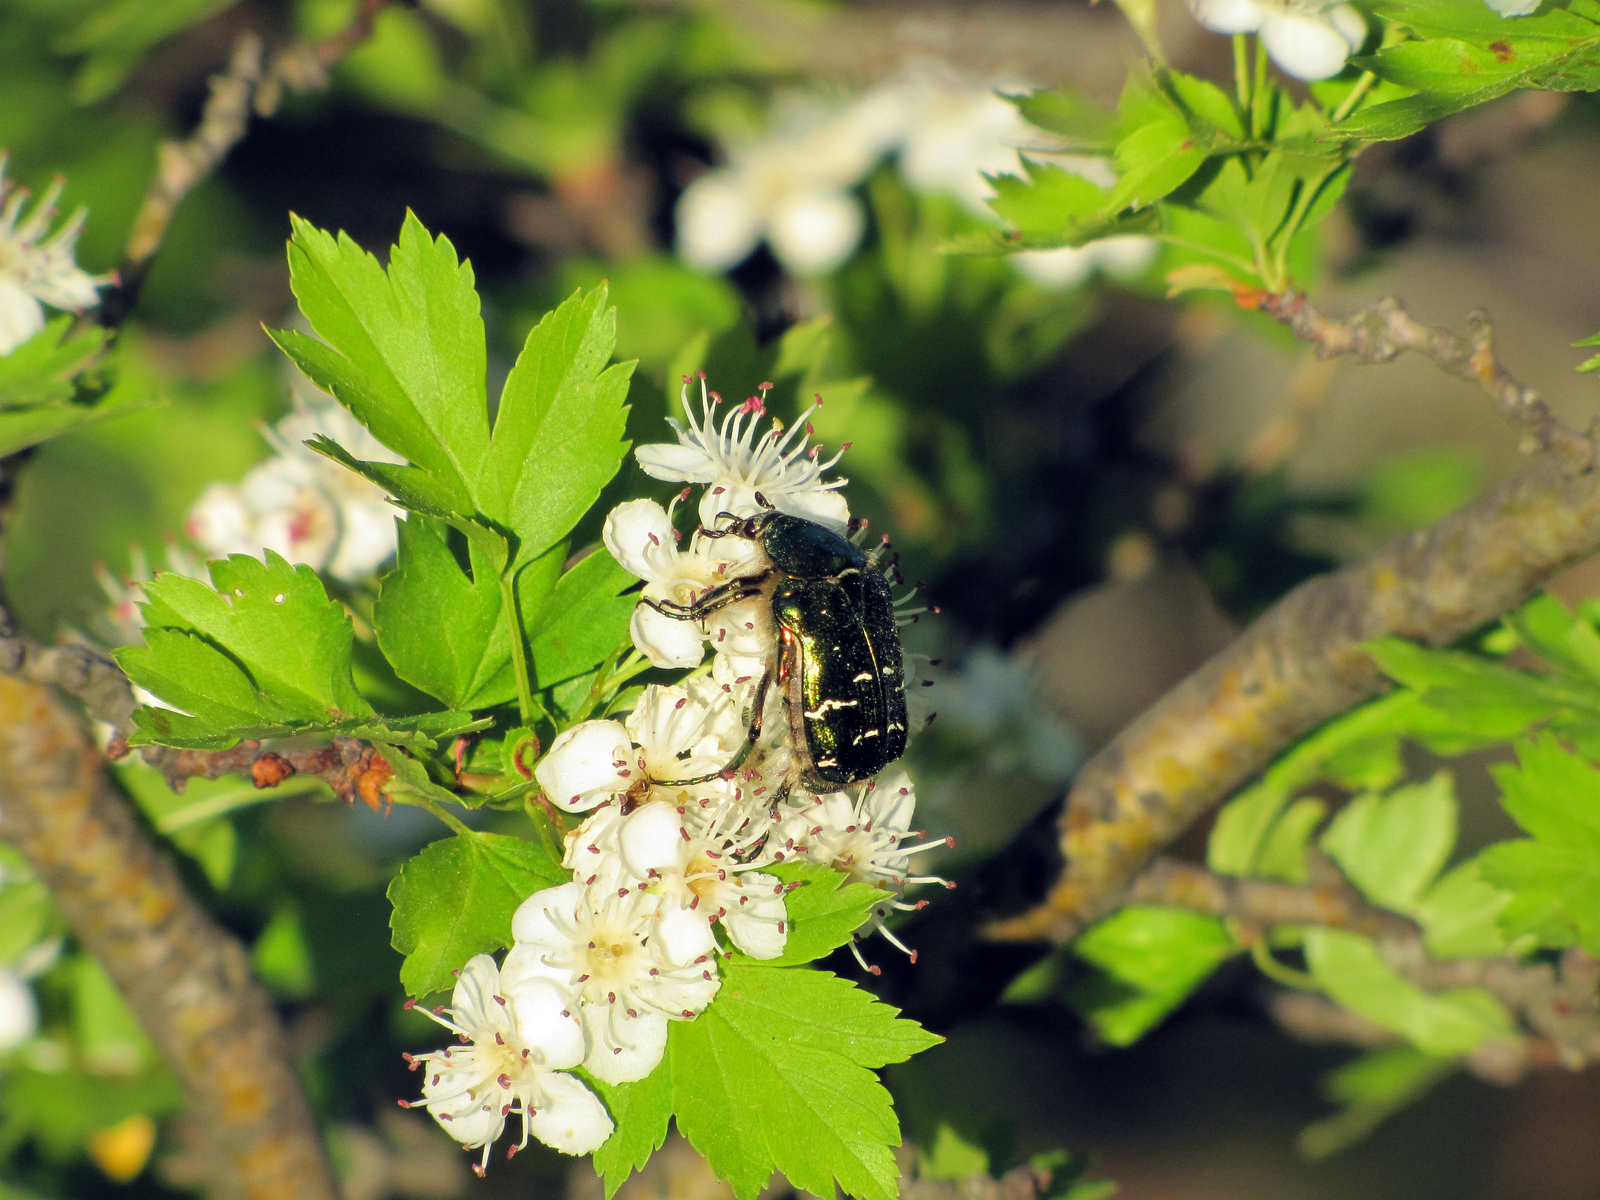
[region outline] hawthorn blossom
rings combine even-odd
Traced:
[[[793,853],[845,872],[851,882],[862,882],[894,894],[875,908],[869,918],[867,934],[857,932],[857,941],[875,930],[915,960],[915,955],[886,928],[885,922],[896,911],[912,911],[925,906],[925,901],[909,903],[900,898],[906,889],[927,884],[955,886],[935,875],[910,875],[911,857],[921,851],[954,844],[950,838],[940,838],[907,846],[907,841],[924,835],[909,828],[916,807],[913,783],[902,767],[892,766],[873,780],[864,781],[844,791],[817,796],[799,791],[776,839]],[[851,946],[859,962],[866,966],[857,947]]]
[[[0,1054],[4,1054],[20,1046],[31,1038],[37,1029],[38,1019],[37,1005],[31,987],[19,973],[9,968],[0,968]]]
[[[765,861],[759,853],[772,819],[759,799],[754,797],[754,813],[729,795],[702,808],[681,807],[663,799],[646,804],[621,820],[618,839],[619,856],[628,869],[663,899],[663,913],[679,909],[701,913],[709,921],[721,924],[735,947],[753,958],[766,959],[780,956],[787,938],[786,887],[777,877],[754,869]]]
[[[98,289],[111,281],[111,275],[91,276],[75,263],[75,248],[87,211],[81,208],[52,234],[50,229],[64,181],[58,176],[25,216],[30,191],[10,184],[5,178],[8,157],[0,152],[0,355],[8,354],[45,327],[44,306],[77,312],[98,302]]]
[[[822,462],[818,446],[807,450],[810,434],[807,422],[816,405],[806,409],[786,432],[777,422],[756,440],[757,418],[765,415],[764,392],[731,409],[718,424],[713,409],[720,399],[701,382],[701,412],[698,419],[688,400],[688,378],[681,394],[687,424],[667,418],[677,435],[678,445],[655,443],[637,446],[634,453],[642,469],[653,478],[706,485],[698,511],[704,527],[719,528],[723,512],[744,518],[764,511],[756,496],[758,492],[772,507],[842,532],[848,527],[849,510],[839,490],[848,480],[823,481],[823,474],[837,464],[848,444]]]
[[[512,919],[514,942],[505,967],[552,980],[573,992],[581,1004],[577,1011],[589,1043],[583,1067],[605,1083],[623,1083],[645,1078],[659,1062],[665,1050],[668,1020],[690,1020],[710,1003],[721,984],[712,960],[717,947],[707,918],[681,908],[660,912],[660,898],[643,888],[620,888],[602,893],[574,882],[536,892],[518,908]]]
[[[572,1013],[573,995],[551,977],[519,973],[509,961],[501,971],[488,954],[478,954],[460,971],[449,1010],[427,1014],[467,1044],[407,1058],[413,1069],[425,1069],[421,1103],[401,1101],[402,1107],[426,1107],[450,1135],[469,1149],[482,1149],[482,1159],[473,1169],[484,1175],[491,1149],[512,1113],[522,1117],[522,1137],[507,1157],[526,1146],[529,1135],[568,1155],[583,1155],[598,1149],[615,1128],[603,1105],[579,1079],[563,1070],[580,1065],[585,1053],[584,1031]]]
[[[1341,72],[1349,56],[1360,49],[1367,35],[1366,21],[1353,5],[1325,0],[1189,0],[1190,8],[1199,23],[1211,31],[1228,34],[1256,33],[1271,59],[1289,75],[1305,80],[1325,79]]]
[[[1541,0],[1485,0],[1489,7],[1504,17],[1524,16],[1533,13],[1539,6]]]
[[[238,484],[212,483],[189,512],[185,532],[211,558],[238,554],[261,556],[270,548],[292,563],[305,563],[347,582],[368,576],[396,551],[395,510],[383,489],[303,444],[320,434],[338,443],[358,459],[394,463],[405,461],[384,446],[346,410],[319,390],[307,386],[296,389],[294,411],[263,434],[277,453],[254,468]]]

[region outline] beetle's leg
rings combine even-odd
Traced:
[[[736,514],[724,510],[717,513],[717,520],[726,517],[730,519],[728,524],[717,529],[709,529],[702,525],[699,530],[701,537],[717,539],[734,534],[736,530],[746,525],[747,519],[740,517]],[[749,536],[741,533],[736,536]]]
[[[699,620],[724,607],[761,594],[761,588],[770,576],[771,572],[767,571],[758,575],[739,577],[709,591],[693,604],[685,605],[670,601],[658,601],[643,597],[640,601],[663,615],[679,620]]]
[[[707,782],[725,776],[740,769],[747,760],[757,744],[761,735],[765,705],[772,673],[770,668],[764,672],[755,689],[753,714],[748,728],[745,743],[730,762],[716,771],[698,777],[674,780],[656,780],[651,782],[664,787],[689,786]]]

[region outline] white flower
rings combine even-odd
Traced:
[[[668,783],[715,774],[727,769],[748,739],[737,705],[729,697],[719,696],[712,702],[691,696],[683,687],[647,686],[632,713],[626,719],[626,729],[634,744],[643,776],[653,783]]]
[[[641,599],[689,606],[713,588],[737,578],[760,576],[769,564],[757,544],[739,537],[707,538],[696,535],[689,551],[678,551],[670,512],[651,500],[625,502],[608,514],[603,533],[604,543],[620,565],[647,582]],[[697,667],[704,657],[704,641],[709,637],[719,646],[763,655],[770,650],[773,636],[765,600],[754,598],[725,607],[704,623],[681,620],[642,602],[636,607],[629,626],[634,645],[658,668]]]
[[[899,167],[908,184],[917,191],[949,194],[979,215],[991,216],[985,202],[995,194],[984,174],[1023,175],[1018,147],[1037,147],[1052,140],[1024,120],[1016,106],[997,94],[997,89],[1024,90],[1019,80],[976,85],[951,76],[937,77],[925,71],[895,85],[907,91],[910,119],[900,144]]]
[[[565,811],[574,812],[591,808],[612,796],[626,793],[640,781],[640,767],[627,728],[612,720],[589,720],[565,730],[554,739],[548,752],[535,767],[534,776],[547,798]]]
[[[823,481],[823,474],[837,464],[847,444],[826,461],[819,461],[818,447],[808,448],[807,418],[814,409],[809,407],[786,432],[776,422],[758,441],[755,437],[758,416],[766,415],[762,397],[753,397],[732,409],[718,425],[713,414],[714,397],[701,381],[701,414],[698,420],[689,402],[687,378],[681,395],[687,424],[668,418],[678,437],[678,445],[653,443],[639,446],[634,451],[642,469],[654,478],[707,485],[698,510],[704,527],[719,528],[724,511],[738,517],[754,516],[764,509],[756,499],[757,492],[773,507],[844,532],[849,522],[848,508],[838,491],[848,480]]]
[[[1151,238],[1133,235],[1125,235],[1097,240],[1080,247],[1064,247],[1048,250],[1024,251],[1013,256],[1012,260],[1021,272],[1045,287],[1059,289],[1074,287],[1083,282],[1098,268],[1120,278],[1133,278],[1143,273],[1155,256],[1157,243]]]
[[[13,970],[0,968],[0,1054],[4,1054],[27,1042],[37,1029],[38,1013],[32,989],[19,973]]]
[[[97,289],[110,281],[111,276],[91,276],[75,265],[75,247],[86,212],[80,208],[54,235],[49,232],[64,181],[58,177],[25,217],[29,191],[12,186],[5,178],[7,156],[0,153],[0,355],[7,354],[41,330],[45,323],[42,305],[76,312],[98,302]]]
[[[1340,73],[1350,55],[1362,46],[1367,32],[1364,18],[1352,5],[1324,0],[1188,0],[1197,21],[1216,33],[1257,33],[1270,58],[1286,73],[1304,80],[1324,79]]]
[[[582,1001],[579,1011],[590,1047],[583,1067],[608,1084],[642,1080],[659,1063],[665,1048],[668,1020],[691,1019],[709,1004],[721,984],[711,960],[716,948],[707,919],[695,913],[679,910],[658,913],[659,899],[644,888],[624,888],[603,892],[575,882],[537,892],[521,905],[512,918],[515,943],[506,960],[507,968],[549,978],[573,990]]]
[[[295,564],[305,563],[348,582],[368,576],[396,551],[395,510],[380,487],[306,447],[305,442],[320,434],[330,438],[362,460],[402,463],[327,394],[307,385],[293,387],[296,409],[265,435],[277,454],[251,470],[239,484],[215,483],[206,490],[189,513],[185,528],[189,536],[211,558],[243,553],[260,556],[269,548]]]
[[[731,149],[729,166],[700,176],[682,194],[676,212],[678,254],[702,270],[724,270],[744,260],[764,236],[783,265],[800,274],[825,273],[843,261],[858,243],[865,224],[860,204],[848,191],[897,138],[903,120],[899,96],[874,93],[834,111],[792,97],[782,104],[775,131],[762,141]]]
[[[1489,7],[1504,17],[1522,16],[1533,13],[1538,7],[1541,0],[1485,0]]]
[[[480,953],[461,970],[447,1015],[429,1014],[468,1044],[408,1058],[413,1069],[424,1068],[423,1102],[445,1130],[469,1149],[482,1148],[482,1159],[473,1169],[483,1175],[492,1146],[512,1113],[522,1115],[522,1139],[509,1153],[525,1147],[530,1135],[564,1153],[578,1156],[596,1150],[610,1135],[614,1126],[602,1103],[577,1078],[561,1070],[579,1065],[585,1054],[584,1031],[572,1011],[576,1002],[570,992],[551,977],[519,973],[508,961],[505,971],[498,970],[490,956]]]
[[[868,921],[868,932],[879,931],[896,947],[916,958],[884,925],[892,911],[911,911],[925,906],[925,900],[909,904],[898,897],[905,889],[926,884],[952,885],[938,876],[909,874],[911,856],[923,850],[953,845],[952,839],[942,838],[907,847],[905,841],[922,835],[909,829],[916,803],[912,782],[903,767],[895,766],[847,791],[816,797],[797,792],[798,805],[788,815],[774,839],[794,853],[802,853],[810,860],[845,872],[852,882],[862,882],[896,894],[875,908]],[[865,967],[858,948],[851,948]],[[857,940],[867,935],[857,932]]]

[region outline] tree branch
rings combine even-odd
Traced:
[[[1201,815],[1228,796],[1301,736],[1383,689],[1384,679],[1362,647],[1372,639],[1391,634],[1435,646],[1447,644],[1520,604],[1556,572],[1600,548],[1600,473],[1592,469],[1595,444],[1565,428],[1493,359],[1487,323],[1478,321],[1469,340],[1416,324],[1392,301],[1343,323],[1327,322],[1305,303],[1273,301],[1291,327],[1321,347],[1378,362],[1404,348],[1426,353],[1444,368],[1479,383],[1536,444],[1555,451],[1427,529],[1396,538],[1366,559],[1300,585],[1252,623],[1240,637],[1170,691],[1085,765],[1070,792],[1059,826],[1065,869],[1040,908],[990,927],[991,937],[1064,942],[1113,907],[1136,873]]]
[[[1348,930],[1381,939],[1415,939],[1418,927],[1409,919],[1370,904],[1340,878],[1304,886],[1273,881],[1226,876],[1171,858],[1159,858],[1135,879],[1125,898],[1130,903],[1172,906],[1232,919],[1257,929],[1279,924],[1312,924]]]
[[[338,1193],[311,1112],[289,1059],[270,1000],[251,975],[246,953],[186,893],[172,864],[156,847],[103,774],[100,757],[59,702],[42,686],[0,676],[0,837],[20,850],[49,888],[78,939],[103,965],[185,1089],[190,1115],[206,1129],[210,1194],[238,1200],[334,1200]]]
[[[132,311],[155,256],[183,199],[210,174],[245,134],[251,115],[272,116],[286,90],[321,90],[329,86],[329,69],[371,33],[376,16],[389,0],[362,0],[353,18],[343,29],[317,44],[295,41],[278,52],[266,66],[262,39],[250,30],[237,37],[228,69],[211,77],[208,97],[194,131],[185,140],[165,139],[159,147],[157,169],[134,221],[114,285],[102,296],[99,324],[116,329]]]

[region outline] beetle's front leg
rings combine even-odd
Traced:
[[[760,739],[763,723],[763,716],[768,690],[773,675],[770,667],[763,673],[754,690],[752,718],[749,723],[744,744],[735,756],[723,767],[716,771],[694,778],[675,780],[659,780],[653,781],[660,786],[689,786],[707,782],[727,775],[740,769],[747,760]]]
[[[758,575],[739,577],[709,591],[693,604],[686,605],[671,601],[659,601],[646,597],[640,601],[661,614],[677,620],[701,620],[720,609],[761,594],[762,588],[773,573],[767,570]]]

